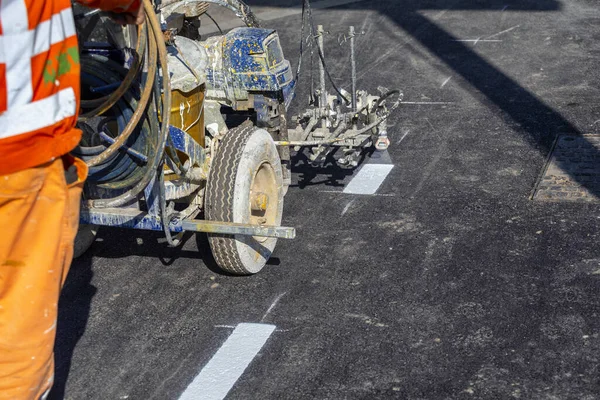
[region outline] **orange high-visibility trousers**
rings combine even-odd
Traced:
[[[53,349],[55,337],[59,294],[69,269],[73,252],[73,242],[77,231],[82,187],[87,174],[87,166],[80,160],[65,156],[40,166],[0,177],[0,399],[38,399],[48,391],[53,382],[54,370]],[[64,171],[72,165],[78,169],[75,183],[67,184]]]

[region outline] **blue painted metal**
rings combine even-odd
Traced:
[[[112,91],[118,88],[121,84],[121,82],[116,82],[114,83],[96,87],[90,87],[90,91],[93,93],[103,93]]]
[[[296,86],[290,64],[283,56],[276,31],[254,28],[239,28],[231,31],[218,41],[212,55],[222,60],[222,69],[214,70],[209,67],[207,74],[207,89],[220,90],[233,102],[248,99],[251,93],[255,94],[255,107],[259,120],[268,121],[268,108],[264,97],[260,94],[265,92],[276,93],[283,98],[287,109],[294,97]],[[164,173],[159,169],[145,190],[144,194],[147,210],[140,210],[137,203],[131,204],[129,208],[107,209],[81,209],[81,223],[146,230],[164,231],[160,215],[161,206],[159,193],[160,177],[157,173]],[[202,166],[205,159],[204,149],[185,132],[171,125],[169,131],[172,146],[189,157],[191,166]],[[166,200],[179,198],[196,190],[197,186],[181,180],[164,182]],[[88,52],[120,60],[125,58],[122,52],[116,52],[108,46],[95,44]],[[174,233],[183,232],[181,220],[176,219],[169,222],[169,230]]]
[[[144,196],[146,203],[147,211],[141,211],[139,207],[118,209],[95,209],[91,210],[83,207],[79,221],[83,224],[90,224],[162,231],[162,226],[160,220],[160,210],[158,186],[158,176],[156,173],[144,191]],[[204,164],[205,154],[204,149],[192,138],[188,134],[174,126],[170,126],[169,133],[175,148],[189,157],[192,165],[200,165]],[[172,200],[184,197],[196,191],[198,186],[182,180],[170,182],[165,182],[165,195],[167,200]],[[170,231],[180,232],[182,227],[176,227]]]
[[[187,134],[182,130],[170,124],[169,129],[169,134],[171,138],[171,140],[176,149],[180,151],[185,152],[186,146],[185,141],[185,137]]]
[[[81,49],[82,54],[92,54],[105,56],[113,60],[121,62],[125,61],[125,53],[121,50],[116,48],[109,43],[99,42],[86,42]]]
[[[104,197],[98,190],[105,189],[109,190],[113,189],[111,182],[117,181],[134,173],[140,164],[139,158],[132,159],[127,153],[118,152],[102,163],[89,169],[88,182],[94,182],[86,190],[95,197]],[[126,126],[137,104],[133,93],[128,92],[114,105],[114,119],[117,124],[113,133],[121,132]],[[148,125],[145,120],[136,129],[126,142],[125,146],[145,155],[152,144],[145,141]],[[120,76],[107,71],[105,76],[96,76],[87,72],[84,65],[81,76],[83,87],[104,85]],[[97,155],[107,147],[99,143],[96,147],[76,148],[73,153],[85,160]],[[118,191],[112,195],[107,192],[106,197],[113,197],[119,193]],[[103,128],[108,127],[104,124]]]
[[[144,196],[146,204],[148,214],[151,219],[156,219],[160,220],[160,210],[161,208],[159,194],[159,179],[158,172],[157,170],[148,185],[144,190]],[[162,224],[159,229],[151,229],[154,230],[162,230]],[[103,211],[99,210],[101,212]]]
[[[140,153],[125,145],[122,145],[119,149],[124,151],[130,155],[136,158],[144,163],[147,163],[148,159],[146,156]],[[105,141],[109,144],[111,145],[115,143],[115,140],[104,132],[105,131],[99,131],[98,133],[100,138]]]
[[[144,230],[163,231],[162,222],[160,216],[134,209],[126,208],[100,209],[81,209],[80,218],[81,223],[134,229]],[[168,227],[173,233],[182,232],[181,220],[173,220]]]
[[[283,88],[283,92],[284,102],[286,110],[288,109],[296,95],[295,91],[296,87],[296,82],[297,81],[293,80]]]
[[[184,131],[174,126],[170,125],[169,128],[169,133],[172,143],[176,149],[185,154],[189,157],[192,165],[201,165],[204,163],[205,153],[204,149],[189,135]]]
[[[205,151],[192,137],[182,130],[173,126],[169,126],[169,133],[172,145],[180,152],[188,156],[189,160],[189,166],[203,166],[205,159]],[[188,196],[197,190],[199,186],[184,180],[174,180],[165,182],[165,196],[167,200],[179,199]]]
[[[225,93],[228,100],[233,102],[247,99],[250,92],[283,92],[286,105],[290,104],[294,92],[295,84],[290,63],[284,58],[277,33],[273,30],[256,28],[236,28],[225,35],[218,41],[211,43],[213,48],[209,48],[210,57],[217,58],[222,62],[209,64],[207,75],[207,88],[209,93],[212,91]]]
[[[226,66],[233,75],[234,83],[248,91],[279,91],[293,80],[290,63],[283,56],[277,35],[274,30],[255,28],[239,28],[231,31],[225,36],[223,47],[223,55]]]
[[[254,108],[256,115],[257,122],[259,126],[266,126],[270,122],[269,109],[268,105],[267,100],[264,96],[260,95],[256,95],[254,98]]]

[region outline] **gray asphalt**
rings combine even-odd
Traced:
[[[529,197],[557,134],[600,133],[600,11],[595,0],[425,0],[367,1],[314,13],[314,18],[332,33],[326,38],[331,71],[339,84],[348,88],[349,64],[336,36],[353,24],[366,33],[359,39],[359,86],[374,91],[379,85],[404,90],[406,102],[448,102],[443,105],[406,105],[393,117],[390,156],[396,166],[375,197],[338,194],[353,177],[344,171],[315,171],[297,159],[291,188],[286,198],[284,224],[298,228],[298,239],[279,243],[271,262],[259,275],[239,278],[218,274],[207,250],[206,237],[190,236],[182,249],[169,249],[158,234],[105,228],[87,255],[74,262],[61,300],[57,345],[57,383],[53,397],[71,399],[177,399],[240,322],[264,322],[278,328],[231,391],[229,399],[600,399],[598,371],[600,344],[600,248],[598,244],[599,204],[532,202]],[[280,34],[287,57],[296,63],[300,20],[294,16],[268,21]],[[308,75],[304,75],[295,108],[300,109],[306,102]],[[282,2],[257,0],[256,5],[273,7]]]

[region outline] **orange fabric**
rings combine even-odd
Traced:
[[[53,351],[56,328],[58,298],[72,259],[74,238],[77,232],[81,192],[88,168],[81,160],[65,157],[43,165],[8,175],[0,176],[0,228],[2,235],[0,242],[0,399],[36,400],[52,386],[54,372]],[[78,181],[70,185],[66,185],[64,172],[66,163],[74,163],[78,170]]]
[[[42,164],[69,152],[76,146],[81,138],[81,131],[74,128],[76,121],[76,115],[59,121],[51,126],[35,131],[0,139],[0,175],[5,175]],[[77,109],[79,109],[80,87],[80,70],[77,37],[73,35],[58,43],[54,44],[47,51],[31,56],[31,80],[33,92],[33,102],[50,96],[65,88],[73,88],[77,102]],[[52,0],[48,1],[26,0],[29,29],[34,29],[60,11],[71,8],[70,0]],[[0,91],[0,113],[8,109],[6,89]],[[6,73],[1,73],[0,78],[0,87],[7,88]],[[6,65],[0,63],[0,72],[4,72]],[[63,60],[63,69],[58,69],[58,63]]]
[[[75,0],[79,3],[88,7],[97,8],[107,11],[122,12],[131,12],[136,11],[139,9],[141,2],[140,0]]]
[[[42,164],[69,152],[77,145],[81,138],[81,130],[75,129],[76,115],[64,119],[44,128],[0,139],[0,175],[5,175]],[[53,45],[46,51],[31,56],[31,81],[34,101],[47,98],[66,88],[72,88],[77,100],[76,110],[79,110],[80,86],[80,70],[77,37],[73,35]],[[33,30],[59,13],[71,7],[71,0],[24,0],[27,8],[28,28]],[[78,0],[81,4],[109,11],[122,12],[136,11],[140,6],[140,0]],[[11,107],[7,100],[7,84],[6,75],[7,65],[0,63],[0,115]],[[0,37],[4,34],[0,25]],[[5,40],[11,38],[6,35]],[[37,118],[34,114],[30,118]]]

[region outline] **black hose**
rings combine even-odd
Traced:
[[[147,38],[140,39],[137,44],[144,43],[145,54],[136,54],[140,61],[144,59],[148,68],[145,74],[136,68],[137,81],[146,76],[141,90],[131,80],[123,92],[123,84],[118,91],[121,98],[110,106],[110,112],[119,126],[119,135],[106,135],[112,142],[108,147],[103,145],[81,146],[78,150],[90,165],[91,177],[88,204],[96,208],[118,207],[135,201],[155,176],[162,163],[169,134],[170,100],[170,83],[168,79],[159,79],[158,63],[163,76],[168,72],[166,48],[158,20],[149,1],[144,0],[144,5],[148,11],[145,26],[137,32],[147,34]],[[114,66],[110,60],[102,60],[95,56],[91,56],[82,69],[88,71],[95,79],[109,83],[131,77],[131,71],[124,73]],[[132,156],[138,156],[145,162],[144,166]],[[89,114],[84,117],[86,123],[92,121]],[[163,120],[157,119],[160,114]],[[125,125],[122,120],[128,120]]]
[[[206,15],[215,25],[221,35],[223,35],[223,31],[215,19],[207,12],[205,12],[204,15]]]
[[[316,47],[318,52],[319,58],[322,64],[327,77],[330,83],[336,92],[346,103],[350,102],[341,92],[333,80],[330,73],[328,68],[322,51],[317,42],[317,37],[313,19],[309,0],[304,0],[306,7],[308,18],[311,28],[311,36]]]

